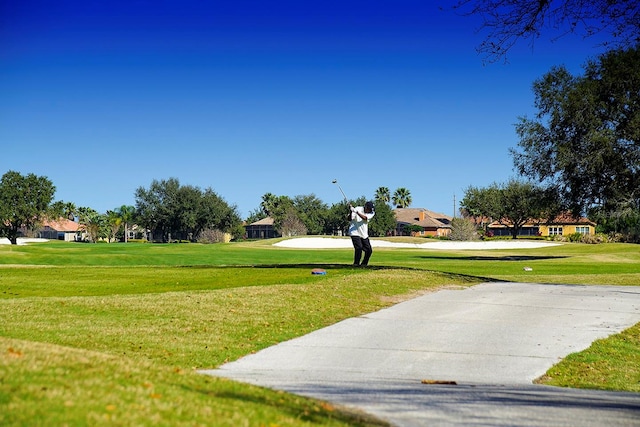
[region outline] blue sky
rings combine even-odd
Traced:
[[[264,193],[292,196],[314,194],[330,205],[343,198],[332,180],[336,178],[347,196],[372,198],[377,187],[408,188],[415,206],[452,215],[467,186],[485,186],[514,177],[509,148],[518,146],[514,126],[518,116],[534,116],[532,82],[555,65],[565,65],[572,73],[581,73],[584,62],[602,52],[595,41],[570,35],[552,43],[544,36],[532,46],[523,40],[509,54],[507,63],[484,64],[475,49],[483,38],[478,17],[463,17],[437,7],[452,2],[407,0],[302,2],[298,1],[113,0],[0,2],[0,175],[10,170],[47,176],[58,189],[54,198],[104,211],[135,203],[135,190],[162,179],[177,178],[181,184],[213,189],[230,204],[236,205],[243,218],[258,207]]]

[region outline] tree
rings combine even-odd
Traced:
[[[168,180],[153,180],[149,189],[141,187],[136,190],[136,210],[138,219],[141,225],[151,230],[157,235],[162,236],[162,241],[167,241],[179,239],[197,240],[199,234],[205,229],[219,229],[225,232],[233,232],[234,236],[238,234],[238,227],[241,222],[236,206],[230,206],[210,188],[203,191],[199,187],[189,186],[181,186],[178,180],[173,177]]]
[[[266,213],[261,209],[263,208],[257,208],[249,212],[249,214],[245,220],[246,224],[251,224],[267,217]]]
[[[449,240],[460,241],[470,241],[479,239],[479,234],[475,224],[471,219],[467,218],[456,218],[458,217],[452,219],[451,224],[451,232],[449,235]]]
[[[279,198],[272,193],[267,193],[262,196],[262,201],[260,205],[263,212],[268,216],[272,216],[275,209]]]
[[[571,33],[587,38],[603,33],[611,36],[610,41],[606,43],[608,48],[627,48],[640,42],[640,10],[636,0],[556,0],[459,0],[452,8],[465,15],[481,16],[483,20],[480,29],[489,32],[477,49],[488,61],[493,62],[505,57],[508,51],[521,39],[529,39],[531,47],[545,30],[557,34],[550,39],[556,39]]]
[[[582,213],[587,209],[596,207],[605,211],[615,211],[620,204],[640,205],[640,48],[607,52],[596,61],[588,61],[583,76],[573,76],[563,67],[555,67],[541,78],[534,82],[535,104],[538,110],[535,120],[521,117],[515,127],[520,140],[517,149],[510,149],[516,169],[523,175],[531,179],[557,186],[567,207],[574,212]]]
[[[299,219],[304,223],[307,234],[313,235],[317,235],[322,233],[325,227],[325,223],[328,211],[328,206],[313,194],[307,195],[299,195],[294,197],[293,204],[298,214]]]
[[[406,208],[410,206],[412,201],[411,195],[409,190],[405,188],[401,187],[401,188],[396,189],[393,195],[392,200],[394,205],[399,208]]]
[[[24,176],[15,171],[7,171],[0,180],[0,236],[7,237],[12,245],[17,244],[18,233],[21,228],[31,229],[45,217],[49,209],[55,193],[56,188],[48,178],[30,173]]]
[[[605,212],[601,210],[594,210],[589,213],[589,218],[597,223],[598,232],[610,234],[614,239],[614,241],[623,241],[631,243],[640,243],[640,206],[636,205],[620,205],[616,211]]]
[[[391,200],[391,194],[389,189],[390,188],[381,186],[376,191],[374,196],[376,201],[384,203],[389,203]]]
[[[109,234],[109,222],[106,215],[103,215],[91,208],[87,207],[80,207],[78,210],[79,223],[82,229],[87,233],[89,241],[96,242],[101,238],[106,238]]]
[[[294,207],[294,202],[289,196],[276,196],[271,193],[267,193],[261,198],[263,199],[261,206],[265,213],[274,220],[274,229],[278,230],[281,233],[283,222],[286,216],[291,214],[290,209]]]
[[[71,221],[75,221],[77,214],[77,208],[73,202],[55,201],[51,206],[50,212],[53,217],[62,217],[66,218]]]
[[[152,231],[154,234],[158,234],[162,236],[162,241],[168,242],[172,231],[175,231],[176,222],[174,209],[176,204],[174,201],[180,185],[179,181],[173,177],[167,180],[153,180],[148,190],[140,186],[135,192],[136,206],[141,225]]]
[[[558,211],[555,201],[555,192],[553,188],[543,188],[533,183],[511,179],[507,184],[494,183],[486,188],[468,187],[460,207],[471,216],[486,216],[509,228],[513,239],[516,239],[522,226],[529,221],[543,221],[552,219],[557,215]]]
[[[122,217],[118,213],[114,211],[107,211],[106,216],[106,222],[108,226],[109,231],[108,238],[109,243],[116,240],[118,233],[122,227],[123,223]]]
[[[294,236],[305,235],[307,234],[307,229],[303,221],[299,218],[299,214],[293,206],[289,206],[284,213],[280,221],[278,230],[282,236],[290,237]]]
[[[173,238],[179,240],[184,240],[195,241],[199,233],[204,227],[206,221],[201,221],[199,217],[204,215],[204,210],[202,204],[202,192],[198,187],[187,185],[178,188],[173,199],[169,205],[171,214],[172,231],[171,233]]]
[[[409,224],[405,225],[402,229],[403,233],[403,236],[406,232],[408,236],[415,236],[419,233],[425,230],[422,226],[415,224]]]
[[[211,229],[216,229],[226,233],[230,233],[234,239],[240,238],[244,233],[244,227],[242,227],[242,221],[236,205],[230,205],[220,196],[209,187],[201,194],[199,208],[196,218],[196,229],[192,231],[196,239],[204,230]]]
[[[374,217],[369,224],[369,231],[371,235],[375,237],[386,236],[396,228],[396,219],[394,214],[389,205],[381,200],[377,199],[377,192],[374,204],[374,211],[375,213]]]
[[[128,240],[128,228],[130,224],[133,220],[135,213],[135,207],[128,205],[122,205],[121,207],[115,210],[116,214],[118,215],[121,220],[122,225],[124,229],[124,242],[126,243]]]
[[[347,216],[350,211],[346,203],[344,201],[332,205],[328,210],[326,216],[323,233],[330,235],[342,235],[347,231],[348,223]]]

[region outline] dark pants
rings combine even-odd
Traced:
[[[370,242],[369,238],[364,239],[360,237],[356,236],[351,236],[352,241],[354,249],[354,265],[361,265],[365,266],[368,265],[369,260],[373,251]],[[361,263],[362,254],[364,251],[364,257]]]

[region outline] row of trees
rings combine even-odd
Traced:
[[[263,197],[259,207],[252,211],[247,219],[247,223],[252,223],[270,216],[274,221],[274,227],[282,236],[333,234],[344,232],[347,226],[347,218],[349,211],[347,202],[342,202],[329,206],[313,194],[296,196],[292,198],[284,195],[278,196],[267,192]],[[410,192],[405,188],[400,188],[395,191],[392,200],[388,187],[379,187],[374,194],[375,215],[369,227],[371,236],[386,236],[395,229],[396,225],[395,217],[389,204],[390,199],[398,207],[408,207],[411,202]],[[363,205],[367,200],[366,196],[361,196],[348,202],[354,205]]]
[[[154,180],[148,189],[140,186],[135,192],[136,208],[135,220],[137,224],[152,231],[155,240],[161,240],[165,242],[176,240],[183,240],[196,241],[206,230],[217,230],[230,234],[236,238],[240,237],[245,233],[240,216],[235,205],[230,205],[220,196],[210,188],[203,190],[198,187],[187,185],[181,185],[176,177],[165,180]]]
[[[24,230],[35,230],[47,219],[63,217],[78,221],[88,240],[93,242],[103,239],[108,241],[127,240],[130,226],[135,223],[143,231],[150,230],[153,240],[166,242],[180,240],[197,241],[213,232],[230,234],[233,238],[240,239],[245,233],[242,221],[234,205],[230,205],[210,188],[204,189],[189,185],[181,185],[178,179],[154,180],[148,188],[140,187],[135,191],[136,206],[125,205],[102,214],[89,207],[76,207],[73,203],[61,201],[52,202],[56,188],[49,179],[31,174],[24,176],[14,171],[8,171],[0,180],[0,236],[7,236],[12,244],[16,244],[18,235]],[[290,197],[267,193],[263,197],[259,208],[250,214],[245,222],[250,223],[268,216],[274,218],[276,230],[285,236],[302,235],[335,234],[345,230],[347,223],[346,218],[349,211],[346,202],[335,204],[330,207],[313,194]],[[397,189],[391,197],[388,187],[379,187],[375,194],[376,216],[370,227],[372,236],[385,236],[395,228],[395,218],[389,204],[390,199],[396,206],[407,207],[411,202],[410,192],[404,188]],[[350,203],[363,205],[367,199],[363,195]]]
[[[103,239],[108,241],[127,240],[129,227],[134,223],[144,230],[150,230],[155,239],[164,241],[177,240],[197,240],[204,232],[214,230],[240,238],[244,232],[242,222],[235,206],[230,206],[210,188],[204,190],[191,186],[183,186],[174,178],[164,181],[153,181],[148,189],[141,187],[136,190],[136,207],[125,205],[102,214],[89,207],[77,207],[71,202],[53,201],[56,188],[48,178],[29,174],[24,176],[14,171],[9,171],[0,178],[0,237],[7,237],[12,244],[17,244],[17,237],[24,231],[33,231],[40,227],[45,220],[63,217],[73,220],[77,220],[89,240],[94,242]]]

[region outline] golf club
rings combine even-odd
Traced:
[[[345,194],[338,183],[336,179],[335,178],[332,182],[332,183],[337,185],[344,198],[345,202],[348,203],[348,200]]]

